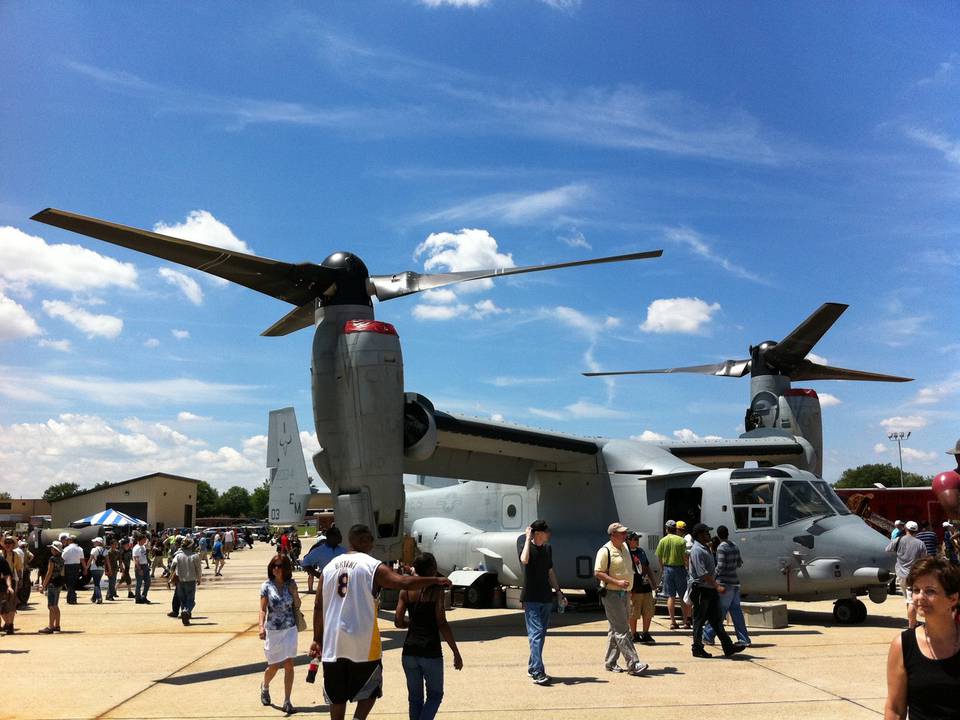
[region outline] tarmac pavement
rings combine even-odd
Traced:
[[[794,604],[788,629],[774,630],[752,629],[753,646],[734,659],[696,659],[691,656],[689,632],[670,631],[662,617],[655,618],[652,631],[658,645],[637,647],[650,669],[643,678],[605,672],[602,660],[606,645],[606,622],[599,612],[572,612],[553,616],[544,654],[547,671],[554,679],[550,686],[535,686],[526,675],[528,649],[521,611],[455,609],[447,614],[464,658],[464,670],[456,673],[446,651],[445,694],[439,717],[497,720],[528,715],[541,719],[582,719],[602,710],[620,717],[641,713],[644,720],[675,720],[681,716],[737,720],[780,718],[881,718],[885,695],[885,659],[890,640],[905,626],[902,597],[896,596],[879,606],[868,602],[869,616],[865,625],[834,626],[830,602]],[[150,593],[151,605],[137,605],[121,591],[121,601],[92,606],[88,592],[81,594],[79,605],[67,605],[61,593],[62,634],[48,636],[36,634],[47,622],[45,603],[36,591],[31,596],[31,609],[17,614],[15,636],[0,636],[0,666],[4,680],[0,718],[70,719],[75,718],[281,718],[282,671],[270,686],[276,707],[262,707],[258,689],[265,661],[257,633],[258,592],[273,548],[259,542],[252,550],[234,551],[220,579],[206,573],[190,628],[169,617],[171,593],[158,576]],[[406,689],[399,656],[404,632],[392,627],[392,613],[381,613],[384,653],[384,694],[370,718],[407,718]],[[321,676],[314,685],[306,684],[306,653],[312,636],[309,630],[300,634],[300,653],[292,699],[300,715],[325,718]],[[303,595],[308,623],[313,596]],[[305,574],[295,574],[302,593],[306,588]]]

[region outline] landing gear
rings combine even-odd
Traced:
[[[833,610],[833,617],[838,623],[845,624],[855,624],[864,622],[867,616],[867,609],[864,603],[857,599],[842,599],[835,602]]]

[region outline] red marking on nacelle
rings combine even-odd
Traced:
[[[803,396],[807,397],[818,398],[816,391],[811,389],[792,388],[784,393],[785,396]]]
[[[361,332],[372,332],[381,334],[399,336],[394,326],[385,322],[373,320],[350,320],[345,323],[343,333],[347,334]]]

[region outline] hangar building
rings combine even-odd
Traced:
[[[52,503],[53,527],[65,527],[77,520],[108,509],[114,509],[147,522],[150,527],[160,530],[169,527],[194,527],[196,518],[196,498],[199,480],[158,472],[152,474],[77,493]]]

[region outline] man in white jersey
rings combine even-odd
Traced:
[[[450,586],[450,580],[443,577],[424,577],[400,575],[378,560],[367,554],[373,547],[374,537],[366,525],[353,525],[348,534],[349,551],[332,559],[324,568],[315,601],[313,623],[314,639],[310,649],[310,657],[321,657],[324,680],[324,692],[332,720],[344,720],[347,702],[357,702],[354,720],[364,720],[381,694],[382,678],[381,646],[377,617],[378,606],[376,596],[381,588],[416,590],[433,585]]]

